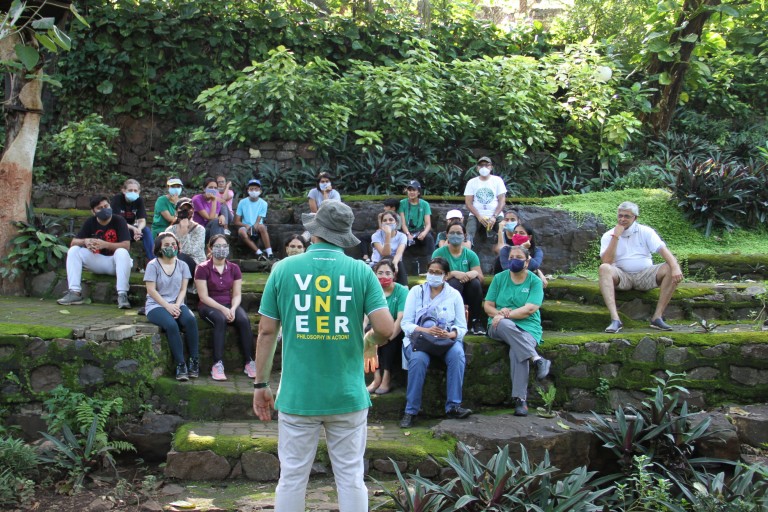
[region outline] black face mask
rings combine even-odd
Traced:
[[[96,212],[95,216],[100,220],[105,221],[106,221],[111,218],[112,214],[112,209],[108,207]]]
[[[190,211],[186,209],[178,211],[177,216],[178,219],[188,219],[190,216]]]

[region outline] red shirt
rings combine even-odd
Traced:
[[[229,261],[225,260],[224,271],[220,274],[213,264],[213,259],[211,257],[198,266],[195,272],[195,280],[203,280],[207,282],[208,292],[209,297],[221,304],[227,306],[231,305],[232,299],[231,299],[234,282],[242,279],[241,271],[238,265]]]

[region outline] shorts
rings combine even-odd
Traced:
[[[659,263],[639,272],[631,273],[626,272],[619,268],[614,266],[619,281],[615,288],[619,290],[629,290],[633,289],[641,291],[649,290],[658,287],[656,276],[659,270],[664,263]]]
[[[252,227],[249,229],[241,226],[240,230],[245,230],[248,235],[253,242],[258,242],[260,239],[260,233],[257,228],[255,231]]]

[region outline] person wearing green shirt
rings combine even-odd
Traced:
[[[495,275],[486,295],[484,309],[489,318],[488,337],[506,343],[509,347],[510,371],[512,383],[512,396],[515,403],[515,416],[527,416],[526,400],[529,375],[529,361],[533,364],[537,371],[536,378],[542,381],[549,373],[551,362],[538,355],[535,347],[542,341],[542,330],[539,310],[543,300],[543,286],[541,280],[532,272],[528,270],[530,256],[527,250],[519,246],[512,246],[509,252],[509,269]]]
[[[183,188],[182,181],[178,178],[171,178],[167,181],[168,193],[159,197],[156,201],[154,207],[154,214],[152,224],[152,232],[154,239],[162,232],[176,221],[176,210],[175,206],[180,197]]]
[[[482,286],[484,278],[478,255],[463,245],[466,235],[465,228],[460,221],[452,221],[448,226],[446,233],[448,244],[434,251],[432,257],[441,257],[447,260],[450,266],[450,272],[446,279],[449,285],[456,289],[462,296],[464,303],[469,308],[469,318],[470,334],[485,335],[486,331],[481,320],[483,311],[482,306],[483,293]]]
[[[423,245],[427,254],[431,254],[435,248],[435,239],[431,232],[431,208],[428,202],[420,198],[421,194],[421,184],[416,180],[412,180],[408,185],[406,189],[407,198],[401,200],[398,210],[401,219],[402,229],[408,240],[408,246]]]
[[[289,257],[273,266],[262,295],[256,357],[253,409],[260,420],[270,421],[274,408],[278,409],[278,453],[281,470],[276,492],[275,509],[279,511],[305,511],[306,488],[321,431],[324,426],[327,448],[337,485],[339,508],[342,512],[368,511],[368,495],[364,480],[364,458],[367,430],[367,415],[371,402],[366,388],[364,370],[365,358],[375,357],[377,345],[385,344],[392,336],[394,327],[381,286],[368,264],[345,255],[343,250],[361,243],[352,233],[353,213],[349,206],[338,201],[324,201],[316,213],[303,216],[302,221],[313,243],[305,253]],[[269,385],[278,330],[282,325],[282,373],[276,402]],[[367,316],[373,328],[363,336],[363,315]]]
[[[403,333],[400,326],[402,320],[405,303],[408,293],[408,288],[394,281],[395,271],[394,265],[390,259],[383,259],[373,265],[373,270],[383,290],[390,313],[394,320],[394,332],[389,342],[378,348],[378,369],[374,369],[374,378],[367,388],[369,392],[380,395],[389,393],[391,389],[391,375],[395,368],[401,367],[401,360]]]

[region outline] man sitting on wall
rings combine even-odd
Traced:
[[[640,208],[632,202],[622,202],[618,208],[618,224],[602,236],[600,254],[602,263],[599,268],[599,286],[612,320],[604,332],[613,333],[619,332],[623,326],[618,314],[615,299],[615,289],[624,290],[647,290],[660,286],[659,299],[649,327],[665,331],[673,330],[662,317],[674,291],[683,278],[681,269],[676,259],[655,231],[649,227],[636,222]],[[654,265],[651,257],[652,253],[659,253],[666,262]]]
[[[260,196],[262,192],[260,180],[251,179],[246,186],[248,197],[239,201],[234,223],[238,228],[238,236],[255,255],[257,259],[273,261],[277,260],[272,250],[269,235],[264,220],[267,214],[268,204]],[[260,239],[263,243],[265,248],[264,252],[256,245]]]
[[[71,305],[82,304],[81,279],[83,267],[97,274],[117,275],[116,287],[118,294],[117,303],[119,308],[128,310],[131,306],[128,297],[130,271],[133,263],[129,251],[131,237],[126,220],[122,217],[113,214],[108,198],[104,196],[94,196],[89,203],[94,216],[87,219],[71,243],[66,262],[68,289],[67,293],[56,302],[63,305]]]

